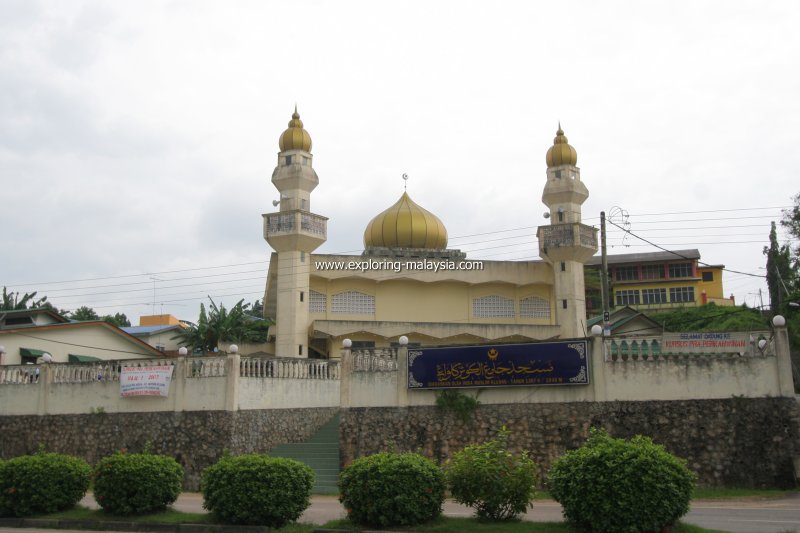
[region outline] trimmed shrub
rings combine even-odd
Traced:
[[[310,497],[315,475],[312,469],[303,463],[292,459],[252,454],[254,455],[226,456],[202,472],[201,487],[205,508],[214,513],[223,521],[230,524],[264,525],[274,528],[280,528],[298,519],[310,504]]]
[[[38,453],[34,455],[17,457],[0,463],[0,515],[22,517],[37,514],[47,514],[71,508],[81,500],[89,486],[91,468],[87,462],[78,458],[55,453]]]
[[[340,499],[348,513],[348,517],[354,522],[373,527],[391,527],[416,525],[433,519],[441,514],[445,487],[444,476],[440,468],[427,458],[415,453],[380,453],[357,459],[341,472],[339,481]]]
[[[172,457],[148,454],[129,454],[118,452],[99,461],[94,470],[93,479],[93,488],[95,500],[107,512],[122,515],[160,511],[174,503],[181,491],[184,472],[182,467]]]
[[[503,427],[495,439],[483,444],[469,446],[454,455],[445,466],[445,472],[447,483],[453,498],[460,503],[474,508],[478,518],[483,520],[502,521],[515,519],[532,505],[538,476],[538,465],[524,452],[517,456],[508,451],[509,432]]]
[[[637,436],[628,441],[609,437],[605,431],[592,428],[588,441],[581,448],[567,452],[555,461],[549,473],[548,485],[552,496],[561,503],[565,518],[578,529],[595,533],[653,533],[673,524],[688,511],[696,475],[687,468],[685,460],[677,458],[647,437]]]

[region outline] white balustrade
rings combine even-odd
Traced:
[[[398,370],[397,353],[395,349],[389,348],[373,348],[353,351],[353,371],[360,372],[376,372],[387,371],[389,372]]]
[[[226,370],[227,356],[216,356],[210,357],[204,356],[202,357],[192,357],[184,359],[184,377],[189,378],[199,378],[222,377],[226,376]]]
[[[15,385],[34,384],[38,383],[39,377],[41,374],[41,369],[40,365],[4,365],[0,367],[0,384],[10,384]]]
[[[308,359],[289,359],[242,357],[240,361],[240,378],[286,378],[336,380],[340,379],[339,368],[339,363],[335,361]]]
[[[622,336],[604,339],[604,355],[606,361],[643,361],[676,360],[698,360],[711,357],[718,358],[749,357],[772,357],[776,355],[774,342],[770,332],[753,332],[747,335],[749,341],[743,342],[746,346],[737,348],[700,348],[684,349],[670,347],[663,336]]]

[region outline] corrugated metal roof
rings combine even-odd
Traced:
[[[690,259],[688,260],[700,259],[700,254],[698,249],[686,249],[684,250],[636,253],[628,254],[614,254],[606,256],[608,264],[646,263],[651,262],[676,261],[683,259]],[[597,255],[589,259],[586,263],[588,265],[599,265],[603,262],[601,256]]]
[[[181,327],[173,324],[171,325],[162,325],[144,326],[140,326],[122,327],[121,329],[127,333],[134,336],[139,335],[148,335],[156,333],[163,331],[167,331],[173,329],[178,329]]]

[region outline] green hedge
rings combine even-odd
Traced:
[[[429,460],[418,454],[379,453],[356,460],[341,472],[339,484],[340,490],[340,500],[344,505],[351,520],[357,523],[373,527],[385,527],[408,526],[426,522],[440,515],[444,499],[445,481],[441,469]]]
[[[538,466],[525,452],[516,457],[508,449],[509,432],[503,427],[495,439],[483,444],[469,446],[457,453],[453,457],[445,466],[445,473],[449,489],[454,499],[460,503],[474,508],[478,519],[496,521],[512,520],[527,510],[533,500],[538,476]]]
[[[0,515],[22,517],[37,514],[45,514],[70,509],[82,499],[89,486],[91,467],[82,459],[55,453],[39,453],[35,455],[17,457],[0,463]]]
[[[264,525],[274,528],[279,528],[297,520],[308,507],[315,476],[311,468],[297,460],[260,455],[243,455],[232,457],[225,457],[203,471],[201,485],[205,508],[214,513],[223,521],[231,524]]]
[[[124,515],[138,513],[146,513],[162,510],[174,503],[181,491],[184,472],[182,467],[171,457],[147,454],[136,454],[116,453],[100,460],[94,469],[93,482],[93,489],[95,500],[105,510],[111,513]]]
[[[650,533],[659,531],[673,524],[688,511],[696,476],[686,466],[686,462],[670,454],[661,446],[653,443],[649,437],[637,436],[629,441],[609,437],[604,431],[592,429],[589,439],[581,448],[568,452],[554,462],[549,474],[548,485],[552,496],[561,503],[565,518],[578,529],[595,533]]]

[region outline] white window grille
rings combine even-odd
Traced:
[[[692,277],[692,263],[677,263],[669,265],[669,272],[670,278],[681,278]]]
[[[616,306],[633,305],[640,305],[640,294],[639,290],[619,290],[615,291],[616,301]]]
[[[473,299],[472,305],[473,309],[473,316],[476,318],[515,318],[514,302],[512,299],[506,298],[496,295],[482,297]]]
[[[356,291],[346,291],[332,296],[332,313],[349,314],[375,314],[375,297],[367,294]]]
[[[695,301],[694,287],[678,287],[674,288],[670,288],[670,301],[674,303],[685,302],[691,302]]]
[[[642,292],[643,302],[646,304],[658,304],[667,303],[666,288],[656,288],[652,289],[643,289]]]
[[[327,304],[327,295],[310,289],[310,298],[309,300],[310,312],[314,313],[315,312],[323,313],[326,312]]]
[[[543,298],[532,296],[520,300],[520,318],[542,318],[549,319],[551,316],[551,311],[550,302]]]

